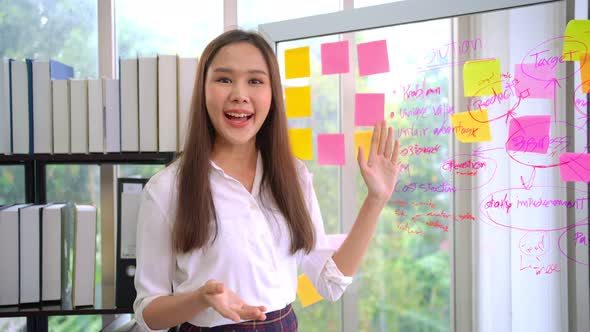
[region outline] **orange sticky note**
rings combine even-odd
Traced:
[[[301,274],[298,278],[298,283],[296,292],[299,299],[303,308],[318,302],[322,300],[323,298],[317,291],[313,285],[311,281],[305,274]]]
[[[582,92],[585,93],[589,93],[590,91],[590,56],[589,58],[587,53],[585,55],[581,57],[580,64],[581,77],[582,87]]]
[[[285,50],[285,75],[286,79],[310,77],[310,64],[309,47],[301,47],[297,48]]]
[[[303,117],[307,117],[311,116],[311,90],[310,86],[305,86],[303,87],[289,87],[285,88],[286,109],[287,117],[290,118]]]
[[[473,96],[489,96],[502,93],[501,71],[500,62],[498,59],[492,59],[488,60],[477,60],[465,62],[463,68],[464,94],[466,97]]]
[[[370,150],[371,142],[373,131],[359,131],[354,133],[355,154],[355,158],[358,158],[358,154],[359,146],[363,147],[364,156],[367,161],[369,159],[368,158]]]
[[[312,130],[309,128],[295,128],[293,129],[289,129],[289,139],[291,148],[293,155],[300,159],[305,160],[313,160],[312,135]]]
[[[562,56],[564,61],[578,61],[583,57],[585,53],[590,53],[590,20],[570,20],[566,27],[564,35],[564,42]]]
[[[452,123],[455,135],[458,140],[465,143],[491,141],[491,134],[487,111],[486,109],[474,111],[458,113],[452,114]]]

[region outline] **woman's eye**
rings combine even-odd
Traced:
[[[256,84],[254,85],[258,84],[262,84],[263,82],[261,80],[257,79],[251,79],[250,82],[252,84]]]
[[[231,83],[231,80],[227,78],[220,78],[216,80],[219,82],[222,83]]]

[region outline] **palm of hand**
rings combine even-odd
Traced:
[[[375,125],[372,138],[368,160],[365,160],[362,147],[359,148],[358,161],[362,176],[368,188],[369,196],[377,198],[381,200],[387,200],[393,192],[396,183],[399,170],[398,160],[399,154],[399,142],[397,139],[393,145],[393,131],[390,127],[386,131],[385,120],[379,125]]]
[[[213,308],[219,312],[228,310],[235,311],[240,310],[244,306],[244,302],[232,291],[226,288],[225,288],[223,292],[218,294],[209,295],[205,295],[208,301]]]
[[[226,287],[221,283],[211,280],[204,285],[203,296],[208,305],[214,309],[226,318],[230,319],[235,322],[239,322],[241,320],[263,320],[267,318],[264,313],[267,309],[263,306],[252,306],[247,304],[234,292]]]

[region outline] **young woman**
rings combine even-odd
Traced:
[[[145,187],[138,218],[136,287],[138,296],[133,304],[137,322],[148,330],[161,330],[182,324],[181,331],[297,331],[297,321],[289,303],[295,301],[298,267],[309,277],[320,294],[329,300],[336,301],[352,281],[352,276],[358,269],[375,229],[379,215],[393,191],[398,171],[399,142],[393,140],[392,130],[383,123],[375,125],[368,161],[361,147],[358,156],[359,168],[369,190],[355,223],[340,248],[335,252],[327,242],[311,175],[302,162],[294,158],[289,147],[287,122],[277,60],[272,50],[262,37],[255,33],[234,30],[220,35],[207,46],[200,59],[193,96],[189,132],[183,154],[172,164],[152,177]]]

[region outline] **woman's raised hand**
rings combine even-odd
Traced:
[[[241,320],[265,320],[267,316],[263,313],[267,310],[264,306],[252,306],[244,303],[244,301],[236,294],[231,290],[224,286],[224,284],[218,281],[213,280],[209,280],[198,290],[207,304],[218,312],[223,316],[237,323]]]
[[[393,130],[391,127],[387,128],[384,120],[380,124],[375,125],[372,137],[368,160],[365,160],[363,148],[359,147],[358,157],[357,157],[362,176],[368,188],[368,197],[384,202],[388,200],[393,192],[397,179],[399,168],[398,162],[399,152],[399,141],[397,138],[393,143]]]

